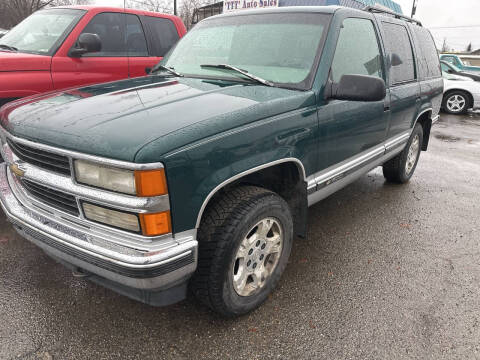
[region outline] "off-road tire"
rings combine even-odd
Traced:
[[[383,174],[387,181],[395,183],[403,184],[408,182],[414,173],[419,160],[423,142],[423,129],[421,125],[417,123],[403,151],[387,162],[383,164]],[[418,155],[416,155],[416,159],[412,169],[407,173],[406,167],[408,158],[409,150],[413,141],[417,135],[419,139]]]
[[[209,205],[202,219],[198,233],[199,249],[197,269],[190,282],[190,289],[196,298],[216,312],[228,318],[245,314],[261,305],[276,286],[287,264],[291,249],[293,237],[293,224],[292,217],[288,204],[279,196],[275,193],[262,188],[251,186],[242,186],[224,191],[215,197]],[[239,296],[233,286],[232,277],[234,258],[243,239],[257,222],[266,217],[274,218],[281,225],[283,233],[283,245],[277,265],[263,287],[257,293],[250,296]]]

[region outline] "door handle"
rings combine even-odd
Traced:
[[[389,105],[385,105],[384,108],[384,112],[390,111],[390,106]]]

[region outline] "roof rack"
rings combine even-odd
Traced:
[[[421,22],[410,17],[399,14],[392,11],[385,10],[374,6],[368,6],[362,9],[365,11],[371,12],[373,13],[388,14],[398,19],[402,19],[410,22],[415,23],[420,26],[422,26]]]

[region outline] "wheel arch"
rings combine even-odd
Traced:
[[[232,186],[247,185],[252,185],[266,188],[279,194],[289,205],[291,209],[294,222],[294,232],[303,238],[306,234],[306,221],[308,204],[307,197],[307,186],[305,169],[303,164],[298,158],[289,157],[266,163],[241,172],[225,180],[215,187],[205,198],[197,215],[196,226],[196,230],[200,227],[203,216],[211,201],[215,196],[220,195],[223,191]],[[269,181],[271,177],[278,174],[282,175],[282,181]],[[293,186],[285,185],[289,184]]]
[[[416,125],[418,123],[421,125],[423,130],[423,134],[422,151],[426,151],[428,149],[428,145],[430,137],[431,127],[432,127],[433,119],[432,121],[433,108],[427,108],[422,111],[418,114],[416,119],[414,123],[413,122],[412,130]]]

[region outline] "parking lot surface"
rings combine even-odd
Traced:
[[[1,213],[0,218],[0,359],[184,359],[269,358],[342,359],[399,359],[480,358],[480,115],[454,116],[443,114],[440,121],[433,127],[429,151],[422,153],[415,175],[408,185],[393,185],[385,182],[379,168],[310,209],[308,239],[296,239],[290,261],[279,287],[260,309],[242,318],[231,320],[222,319],[191,299],[166,308],[154,308],[131,300],[84,280],[73,278],[68,270],[46,256],[37,248],[16,234]]]

